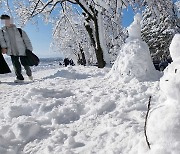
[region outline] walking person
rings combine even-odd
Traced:
[[[69,66],[69,60],[70,59],[66,58],[65,57],[64,62],[65,67],[67,67],[68,64]]]
[[[10,56],[14,69],[16,76],[16,80],[13,82],[18,83],[25,81],[24,80],[24,78],[22,74],[22,70],[21,65],[23,66],[26,71],[26,73],[30,80],[33,80],[32,73],[31,69],[26,62],[26,55],[25,50],[27,49],[32,51],[32,45],[30,40],[25,32],[25,31],[22,30],[22,37],[17,27],[13,24],[12,20],[9,15],[1,15],[1,21],[4,22],[5,26],[1,29],[3,37],[0,37],[0,41],[3,49],[3,52]]]

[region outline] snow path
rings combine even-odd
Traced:
[[[82,154],[99,153],[97,154],[105,153],[109,154],[113,153],[118,154],[138,153],[139,146],[145,146],[145,151],[147,148],[143,132],[145,113],[146,115],[148,99],[151,94],[153,104],[157,100],[158,82],[138,82],[133,80],[125,85],[121,83],[111,81],[104,78],[110,68],[99,69],[95,67],[72,67],[66,68],[65,67],[34,71],[35,82],[23,84],[17,84],[13,83],[13,77],[1,77],[0,92],[0,112],[0,154],[55,154],[78,153]]]

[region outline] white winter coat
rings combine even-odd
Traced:
[[[27,55],[25,53],[25,49],[29,49],[29,50],[33,51],[32,45],[30,40],[25,31],[22,30],[22,38],[20,33],[19,31],[15,25],[13,25],[13,28],[15,32],[15,36],[17,48],[18,50],[19,56],[23,56]],[[1,48],[7,48],[7,55],[13,55],[13,53],[11,51],[11,47],[8,33],[7,32],[7,28],[5,25],[0,31],[0,42]]]

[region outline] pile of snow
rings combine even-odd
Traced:
[[[132,79],[135,78],[139,81],[158,80],[160,76],[158,71],[156,71],[152,62],[148,46],[141,38],[141,27],[140,23],[141,19],[141,15],[137,14],[134,18],[134,22],[128,28],[129,37],[127,38],[126,42],[120,51],[118,57],[113,66],[112,69],[108,75],[116,80],[123,80],[124,82],[128,82]]]
[[[160,94],[161,96],[158,102],[157,106],[154,107],[150,115],[150,118],[148,124],[148,128],[149,140],[152,145],[152,148],[151,153],[154,154],[167,154],[171,153],[175,154],[179,154],[180,150],[180,111],[179,113],[180,107],[180,51],[179,53],[180,45],[180,34],[176,34],[174,37],[170,46],[170,53],[172,57],[173,61],[165,70],[164,72],[164,76],[160,79],[160,88],[161,92]]]

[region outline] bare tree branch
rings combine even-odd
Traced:
[[[39,0],[36,4],[30,16],[32,16],[34,13],[38,5],[41,0]]]
[[[150,144],[148,140],[147,133],[147,122],[150,109],[151,97],[152,99],[151,95],[149,98],[148,107],[147,113],[145,119],[145,121],[144,132],[147,144],[149,148],[150,149],[151,149],[150,146]]]
[[[81,4],[79,0],[75,0],[79,6],[83,9],[84,12],[88,14],[89,17],[93,20],[94,20],[94,16],[85,8],[83,4]]]
[[[44,5],[42,9],[40,9],[40,11],[34,14],[33,15],[32,13],[30,17],[32,18],[37,15],[44,11],[44,9],[49,5],[53,5],[51,3],[54,1],[52,0],[48,2]],[[35,13],[35,10],[34,11]]]

